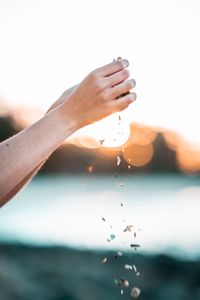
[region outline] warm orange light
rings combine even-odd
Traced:
[[[126,160],[129,165],[140,167],[145,165],[151,161],[153,154],[153,148],[152,144],[144,145],[132,144],[124,149],[123,155],[125,160]]]
[[[200,168],[200,149],[197,149],[191,148],[187,145],[183,145],[183,147],[179,147],[177,151],[177,161],[180,168],[183,172],[188,173],[194,173],[199,172]]]
[[[132,144],[145,145],[151,144],[155,139],[158,133],[151,128],[141,125],[134,123],[132,123],[130,127],[131,127],[131,134],[128,141],[128,144]]]
[[[200,149],[194,145],[187,143],[181,136],[174,132],[168,131],[169,132],[164,132],[163,134],[167,143],[168,147],[176,152],[177,163],[181,171],[188,174],[192,174],[196,173],[200,171]]]
[[[65,142],[71,144],[72,144],[79,147],[91,149],[97,149],[101,147],[101,144],[94,138],[89,136],[85,136],[79,135],[81,136],[72,135],[72,136],[68,138]]]
[[[172,150],[176,150],[178,146],[179,146],[181,142],[182,144],[182,140],[180,136],[176,133],[171,131],[166,131],[162,133],[164,134],[163,135],[167,143],[168,147]]]

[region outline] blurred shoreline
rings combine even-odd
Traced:
[[[41,300],[102,300],[102,299],[117,300],[121,299],[120,289],[114,282],[115,278],[126,278],[129,282],[130,286],[127,288],[123,288],[124,292],[123,299],[130,299],[130,288],[137,285],[141,290],[141,295],[139,299],[153,300],[157,299],[162,300],[168,300],[199,299],[200,293],[200,260],[188,261],[177,259],[164,255],[147,255],[133,254],[131,258],[124,252],[122,257],[117,257],[115,252],[88,251],[62,247],[52,247],[31,246],[16,244],[0,244],[0,298],[4,300],[30,300],[34,299]],[[136,276],[133,271],[128,271],[124,269],[124,265],[132,261],[140,272],[140,276]],[[100,264],[104,257],[108,258],[106,264]]]

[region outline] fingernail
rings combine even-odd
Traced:
[[[134,91],[132,94],[132,100],[135,101],[137,99],[137,95]]]
[[[126,68],[127,67],[129,66],[129,63],[127,59],[123,59],[123,62]]]
[[[131,80],[133,84],[133,89],[136,85],[136,81],[133,79]]]

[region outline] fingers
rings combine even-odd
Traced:
[[[113,106],[113,110],[114,112],[118,112],[123,110],[127,108],[129,105],[135,101],[137,97],[136,93],[132,92],[134,93],[131,93],[117,100],[114,100],[112,104]]]
[[[97,69],[96,71],[98,71],[100,75],[101,75],[105,77],[106,77],[126,68],[130,65],[129,64],[128,60],[124,59],[119,59],[115,61],[113,61],[113,62],[106,65]]]
[[[123,94],[127,93],[129,90],[133,89],[136,85],[136,81],[134,79],[130,79],[130,80],[125,81],[115,86],[111,89],[111,92],[113,96],[113,98],[116,98]]]
[[[114,74],[109,76],[107,79],[109,82],[108,86],[109,85],[111,87],[112,87],[120,83],[129,78],[130,74],[129,70],[128,69],[124,69]]]

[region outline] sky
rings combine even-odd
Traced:
[[[19,0],[0,0],[0,99],[14,106],[24,105],[39,108],[45,111],[60,95],[65,89],[79,82],[93,69],[108,63],[119,56],[129,59],[131,76],[137,81],[136,92],[138,96],[137,101],[122,114],[126,126],[133,121],[176,131],[195,144],[200,144],[199,132],[200,128],[200,91],[199,87],[200,71],[200,44],[199,39],[200,17],[200,2],[196,0],[105,0],[97,1],[87,0],[83,1],[51,0],[31,1]]]

